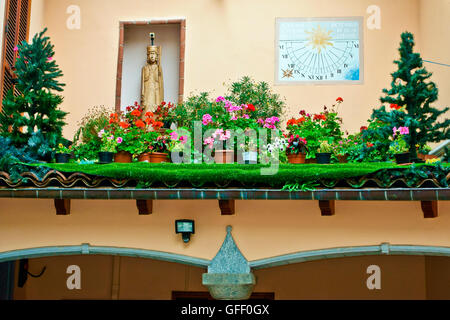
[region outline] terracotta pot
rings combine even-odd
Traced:
[[[215,158],[215,163],[220,164],[229,164],[234,163],[234,150],[216,150],[215,153],[214,160]]]
[[[124,151],[120,151],[114,154],[114,162],[121,163],[131,163],[132,161],[132,154],[128,152]]]
[[[424,160],[424,161],[438,158],[438,156],[434,155],[424,154],[418,153],[417,156],[419,159]]]
[[[169,154],[156,152],[150,154],[150,163],[155,163],[170,162],[168,155]]]
[[[141,162],[151,162],[151,154],[149,153],[141,153],[138,157],[138,161]]]
[[[339,163],[347,163],[348,161],[348,154],[344,154],[346,155],[337,155],[337,156]]]
[[[308,164],[313,164],[317,163],[317,159],[315,158],[308,158],[310,159],[305,159],[305,163]]]
[[[306,159],[305,160],[306,154],[302,153],[298,153],[300,154],[288,154],[287,156],[289,163],[294,164],[304,164]]]

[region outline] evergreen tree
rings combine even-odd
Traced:
[[[0,134],[5,137],[10,138],[11,143],[17,147],[22,147],[26,145],[35,150],[40,158],[49,158],[52,149],[65,140],[62,136],[62,128],[65,124],[64,119],[67,113],[58,109],[58,105],[64,100],[61,96],[52,92],[56,91],[61,92],[64,85],[57,80],[63,74],[53,59],[54,53],[54,46],[50,43],[49,38],[44,35],[46,28],[40,33],[35,35],[31,43],[22,42],[16,49],[18,53],[18,57],[15,63],[15,73],[17,77],[14,84],[19,95],[15,95],[10,89],[3,102],[2,111],[0,115]]]
[[[408,127],[410,134],[406,136],[407,141],[409,148],[411,159],[417,160],[416,144],[422,147],[428,142],[437,142],[441,140],[450,138],[450,119],[446,119],[442,122],[437,122],[438,117],[449,111],[449,107],[440,110],[431,106],[432,103],[438,99],[438,90],[436,86],[432,81],[428,81],[432,74],[423,67],[423,63],[419,53],[413,53],[414,42],[413,35],[407,31],[401,34],[401,40],[399,51],[400,55],[400,59],[393,62],[398,65],[398,70],[392,73],[391,89],[382,89],[386,96],[379,99],[383,103],[389,103],[392,111],[387,111],[384,105],[372,113],[372,121],[386,124],[364,132],[362,136],[371,137],[376,136],[384,138],[385,143],[378,143],[378,147],[383,154],[387,151],[389,142],[387,140],[392,133],[392,127]]]

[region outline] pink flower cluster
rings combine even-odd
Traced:
[[[178,136],[178,134],[174,131],[170,133],[170,139],[174,141],[179,141],[183,144],[185,144],[187,141],[187,136]]]
[[[402,135],[410,134],[409,133],[409,128],[407,127],[398,127],[400,128],[394,127],[393,130],[393,135],[395,136],[398,132]]]
[[[220,96],[216,99],[216,102],[224,102],[225,106],[224,106],[226,110],[230,113],[232,112],[239,111],[246,107],[246,105],[236,106],[230,101],[225,99],[224,97]]]
[[[212,135],[212,136],[205,139],[204,141],[204,145],[208,145],[211,150],[213,146],[216,140],[223,141],[230,139],[231,135],[231,131],[227,130],[225,131],[222,129],[217,129]]]
[[[209,114],[204,114],[202,118],[202,124],[205,125],[209,125],[207,124],[212,123],[212,116]]]
[[[263,127],[266,128],[272,129],[276,129],[276,125],[275,127],[276,122],[278,122],[281,120],[278,117],[274,116],[273,117],[267,118],[265,119]],[[258,123],[263,124],[259,121],[263,119],[258,119]]]

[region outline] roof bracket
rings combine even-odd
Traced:
[[[219,205],[221,213],[221,215],[234,215],[235,213],[235,200],[219,200]]]
[[[431,201],[427,201],[423,200],[422,202],[421,200],[421,206],[424,216],[424,218],[436,218],[438,215],[438,201],[435,200]]]
[[[322,216],[330,216],[335,215],[335,200],[319,200],[319,206],[321,213]]]
[[[59,215],[68,215],[70,214],[71,200],[69,199],[54,199],[54,205],[56,210],[56,214]]]
[[[139,215],[147,215],[152,214],[153,210],[153,200],[136,200],[136,204],[138,209]]]

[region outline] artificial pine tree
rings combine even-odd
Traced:
[[[431,77],[432,73],[426,71],[424,67],[419,53],[413,53],[414,42],[413,35],[407,31],[401,34],[401,40],[399,51],[400,55],[400,59],[393,62],[398,65],[398,70],[392,73],[391,89],[382,89],[386,96],[379,99],[383,103],[389,103],[391,107],[392,111],[386,111],[385,106],[373,111],[372,118],[373,122],[386,124],[377,126],[372,130],[367,130],[362,134],[367,138],[376,136],[384,139],[385,143],[379,143],[375,145],[381,153],[385,154],[388,148],[388,139],[392,132],[393,127],[408,127],[410,134],[405,136],[409,147],[411,159],[417,160],[416,144],[423,148],[428,142],[437,142],[441,140],[450,138],[450,119],[446,119],[442,122],[437,122],[438,117],[449,111],[448,107],[441,110],[432,107],[430,104],[437,100],[438,94],[438,90],[435,84],[431,81],[426,81]]]
[[[15,63],[16,85],[18,95],[14,95],[11,89],[3,101],[2,111],[0,115],[0,135],[10,139],[12,144],[19,148],[27,146],[35,151],[40,158],[48,158],[53,149],[61,142],[66,141],[62,136],[62,128],[65,124],[64,119],[67,113],[57,108],[64,98],[52,92],[56,91],[61,92],[64,85],[57,80],[63,74],[53,59],[54,53],[54,46],[50,43],[49,38],[44,35],[46,28],[40,33],[35,35],[31,43],[22,42],[16,49],[18,53],[18,57]]]

